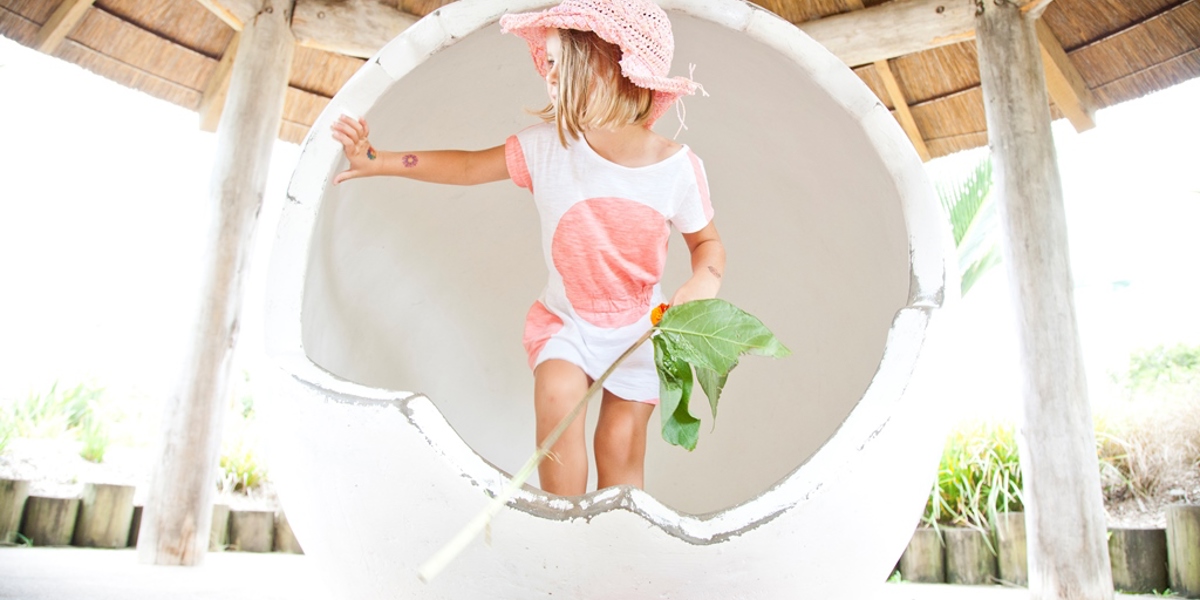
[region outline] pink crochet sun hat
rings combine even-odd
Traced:
[[[570,29],[594,32],[602,39],[619,47],[622,55],[620,63],[622,74],[637,86],[655,91],[649,124],[654,124],[682,95],[692,95],[703,87],[687,77],[668,75],[673,56],[674,44],[670,23],[665,12],[650,0],[564,0],[561,4],[541,12],[502,15],[500,22],[502,31],[520,36],[527,41],[537,70],[544,78],[547,74],[545,38],[547,29]]]

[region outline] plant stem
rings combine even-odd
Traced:
[[[459,555],[473,539],[489,525],[491,520],[517,491],[521,488],[540,464],[550,454],[551,449],[570,425],[586,408],[588,401],[600,390],[606,380],[624,360],[653,335],[656,328],[652,327],[636,341],[598,378],[591,385],[582,398],[547,437],[503,490],[492,499],[485,508],[470,521],[446,544],[418,569],[418,579],[427,583],[435,577]]]

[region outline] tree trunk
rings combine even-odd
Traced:
[[[1031,599],[1112,599],[1113,591],[1091,413],[1088,403],[1075,315],[1062,190],[1050,126],[1048,99],[1034,26],[1010,0],[982,0],[976,20],[977,41],[983,94],[1004,233],[1003,255],[1013,292],[1022,370],[1023,409],[1020,431],[1029,563],[1029,586]]]
[[[210,261],[203,276],[203,299],[189,356],[183,370],[180,391],[169,400],[165,412],[160,458],[149,492],[139,544],[140,562],[167,565],[199,565],[208,547],[218,457],[226,404],[226,385],[237,337],[243,278],[253,244],[253,235],[265,187],[272,148],[279,128],[294,47],[290,24],[293,0],[263,0],[260,11],[244,24],[233,70],[226,106],[217,132],[217,153],[210,189],[215,211],[207,242]]]

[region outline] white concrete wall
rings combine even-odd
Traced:
[[[653,441],[648,456],[647,490],[669,505],[691,513],[717,510],[757,495],[809,457],[833,432],[865,390],[879,362],[890,321],[907,300],[909,284],[908,243],[898,193],[859,122],[786,57],[721,25],[675,14],[677,73],[696,63],[695,76],[712,96],[686,99],[688,129],[678,137],[706,161],[717,218],[730,257],[722,296],[763,319],[796,354],[782,361],[748,357],[732,375],[715,431],[706,425],[693,454]],[[311,359],[338,375],[368,386],[425,392],[472,447],[503,470],[515,471],[533,449],[532,379],[520,343],[524,315],[546,279],[535,212],[527,192],[507,182],[464,188],[378,178],[330,188],[323,201],[304,303],[304,344]],[[522,109],[544,105],[546,93],[521,40],[490,26],[433,56],[380,95],[367,114],[375,146],[393,149],[489,147],[536,120]],[[672,241],[667,293],[687,275],[687,249],[677,234]],[[672,112],[657,128],[673,136],[678,122]],[[701,396],[693,414],[707,418],[708,407]]]
[[[719,222],[730,256],[723,296],[764,319],[796,353],[781,362],[749,356],[732,376],[717,430],[705,428],[695,454],[654,442],[650,449],[647,491],[615,488],[575,498],[551,497],[531,487],[520,491],[492,523],[488,545],[476,540],[443,575],[429,585],[418,583],[415,570],[496,493],[533,449],[531,379],[520,344],[523,316],[545,280],[532,207],[527,193],[505,182],[468,190],[393,180],[354,181],[334,189],[329,182],[344,160],[326,128],[343,108],[367,116],[381,148],[492,146],[533,120],[520,109],[540,105],[542,88],[521,41],[500,35],[492,24],[506,10],[529,10],[539,0],[482,0],[448,5],[412,27],[365,65],[322,114],[302,153],[276,235],[267,302],[267,351],[281,368],[263,414],[273,427],[272,474],[294,530],[309,555],[357,598],[850,598],[859,598],[894,567],[925,502],[944,434],[929,358],[943,320],[949,247],[938,204],[914,151],[893,118],[851,71],[789,24],[747,3],[730,0],[662,0],[677,26],[677,73],[693,61],[712,98],[689,98],[687,143],[706,159]],[[668,288],[686,275],[685,250],[676,238]],[[702,397],[693,413],[706,415]]]

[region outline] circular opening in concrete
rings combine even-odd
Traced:
[[[914,263],[942,252],[936,237],[923,238],[909,230],[936,227],[936,214],[915,208],[912,180],[923,181],[919,163],[885,110],[855,76],[791,25],[741,2],[669,8],[676,36],[674,73],[686,73],[689,62],[711,96],[686,99],[687,130],[679,135],[706,163],[717,222],[730,257],[721,296],[761,318],[795,354],[784,361],[747,357],[731,376],[714,430],[702,395],[691,412],[705,421],[698,449],[691,453],[665,444],[653,433],[647,459],[647,492],[678,511],[706,514],[753,499],[804,463],[833,435],[869,387],[880,365],[894,315],[917,298],[939,295],[942,281],[922,277]],[[309,143],[290,192],[297,204],[313,212],[305,265],[288,276],[304,288],[300,335],[306,357],[339,377],[368,386],[425,393],[474,451],[506,472],[515,472],[533,450],[532,378],[520,343],[524,315],[546,281],[537,218],[529,193],[508,181],[463,189],[397,179],[356,180],[334,187],[328,182],[341,163],[340,152],[327,143]],[[319,120],[312,137],[322,136],[342,107],[354,107],[369,120],[375,146],[390,149],[485,148],[537,121],[524,110],[543,106],[546,94],[521,39],[501,34],[495,23],[498,3],[481,3],[479,10],[458,9],[451,20],[432,15],[367,63]],[[688,274],[687,248],[674,233],[663,289],[669,294]],[[671,113],[656,128],[672,136],[679,123]]]

